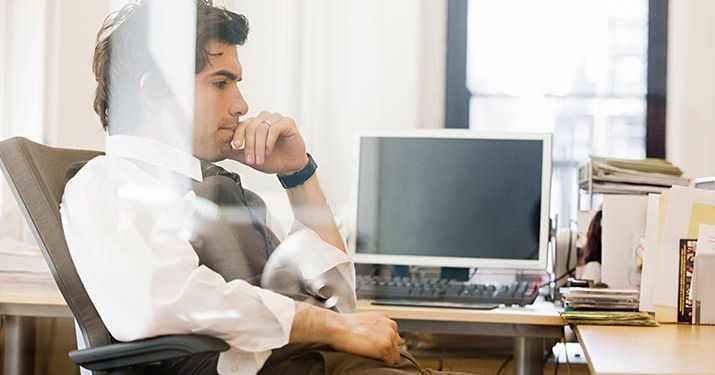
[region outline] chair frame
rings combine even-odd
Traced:
[[[0,167],[17,202],[36,240],[58,286],[74,317],[88,347],[70,352],[69,357],[76,364],[99,374],[105,373],[126,375],[147,374],[150,366],[162,361],[202,353],[219,352],[229,350],[229,345],[216,337],[188,334],[169,335],[127,342],[119,342],[113,338],[101,321],[78,276],[69,256],[59,214],[59,201],[55,206],[56,197],[51,196],[53,186],[47,175],[42,174],[51,169],[44,163],[67,168],[74,162],[86,161],[103,153],[96,151],[56,148],[39,144],[21,137],[13,137],[0,142]],[[29,206],[28,201],[33,195],[44,199],[44,209],[57,211],[49,213],[36,205]],[[39,154],[64,155],[68,160],[36,160]],[[95,313],[100,323],[88,326],[82,318]]]

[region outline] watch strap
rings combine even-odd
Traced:
[[[278,179],[283,187],[287,189],[296,187],[302,184],[310,178],[315,172],[317,168],[317,164],[309,153],[307,153],[308,158],[308,162],[304,168],[292,174],[288,175],[277,175]]]

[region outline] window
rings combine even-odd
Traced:
[[[590,155],[632,158],[646,157],[646,130],[649,53],[649,0],[471,0],[450,2],[448,41],[448,101],[450,85],[458,84],[449,69],[460,68],[454,62],[456,49],[464,48],[464,76],[461,84],[467,97],[467,109],[462,109],[462,120],[455,120],[455,113],[447,114],[447,124],[460,123],[477,130],[527,132],[550,132],[554,133],[552,197],[551,212],[558,215],[562,227],[575,217],[577,197],[577,166]],[[455,31],[466,36],[461,42],[463,47],[454,38]],[[464,23],[456,29],[452,21]],[[462,9],[458,13],[453,7]]]

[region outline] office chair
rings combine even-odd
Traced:
[[[71,258],[63,232],[59,208],[67,178],[66,172],[72,164],[85,161],[102,154],[101,152],[55,148],[35,143],[21,137],[15,137],[0,142],[0,166],[17,201],[34,235],[56,283],[76,320],[88,348],[70,352],[69,356],[73,362],[98,374],[105,373],[127,375],[151,373],[151,366],[159,361],[201,353],[226,351],[229,345],[217,338],[199,335],[170,335],[128,342],[119,342],[111,336],[90,299],[78,275]]]

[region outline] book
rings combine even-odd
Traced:
[[[560,288],[562,299],[566,307],[573,309],[602,310],[602,311],[611,310],[621,310],[630,311],[637,310],[639,303],[639,290],[621,289],[595,288],[588,288],[572,287],[570,288]]]
[[[697,240],[691,239],[680,239],[679,264],[678,295],[677,321],[680,323],[691,323],[693,311],[692,290],[692,280]]]

